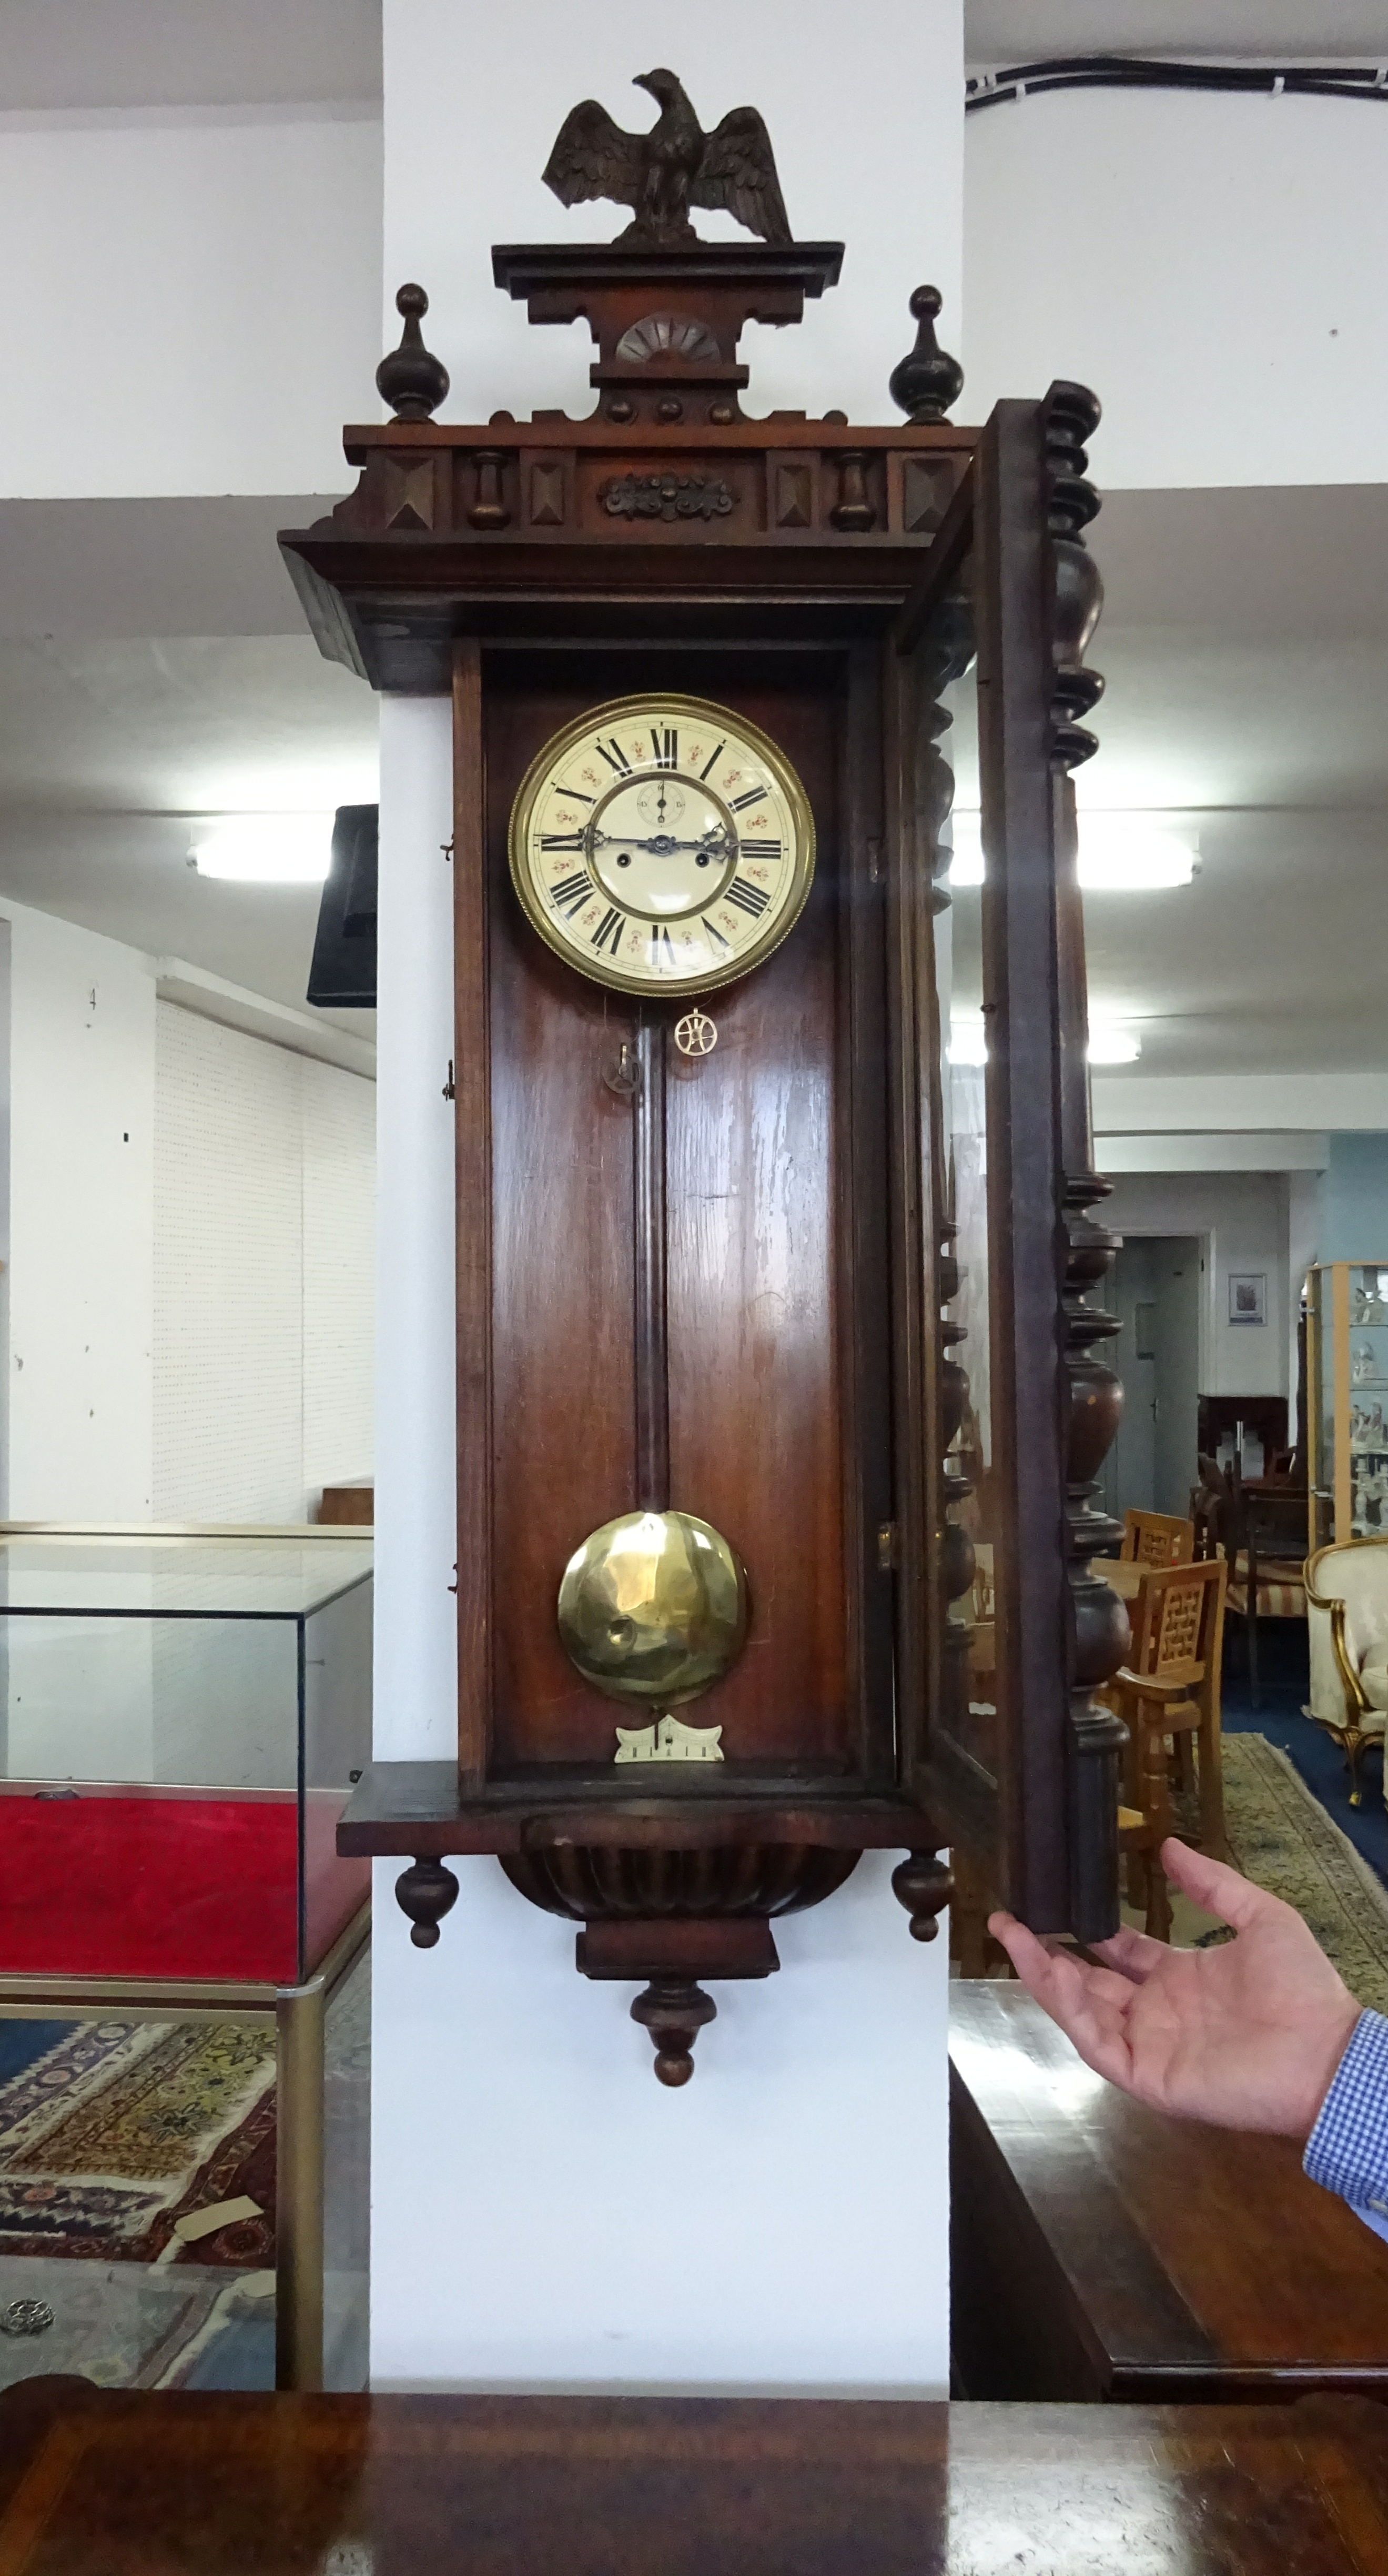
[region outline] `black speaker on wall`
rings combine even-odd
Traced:
[[[371,804],[342,806],[336,810],[329,871],[324,883],[307,990],[308,1003],[322,1008],[375,1007],[377,995],[377,891],[379,806]]]

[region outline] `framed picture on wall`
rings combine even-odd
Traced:
[[[1230,1324],[1249,1325],[1264,1325],[1266,1321],[1266,1274],[1238,1274],[1230,1272],[1228,1282],[1228,1319]]]

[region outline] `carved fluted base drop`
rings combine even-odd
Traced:
[[[631,2003],[631,2018],[649,2030],[656,2049],[654,2071],[660,2083],[677,2088],[688,2082],[694,2071],[692,2049],[699,2030],[716,2018],[716,2004],[691,1977],[654,1975],[643,1992]]]
[[[910,1930],[913,1938],[923,1942],[934,1941],[938,1932],[938,1915],[949,1904],[953,1891],[953,1879],[948,1863],[941,1854],[933,1852],[912,1852],[893,1872],[891,1883],[894,1895],[910,1915]]]
[[[396,1880],[396,1900],[411,1923],[411,1941],[416,1947],[429,1948],[438,1944],[440,1923],[456,1902],[459,1891],[459,1881],[453,1872],[437,1859],[418,1859]]]

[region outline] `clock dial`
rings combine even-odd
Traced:
[[[748,972],[784,939],[804,904],[814,868],[814,830],[808,800],[790,761],[766,735],[729,709],[688,698],[655,694],[605,704],[562,730],[538,754],[518,792],[510,824],[510,870],[525,912],[547,943],[581,974],[625,992],[687,994],[714,989]]]

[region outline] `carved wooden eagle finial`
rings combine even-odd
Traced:
[[[568,115],[556,139],[542,179],[566,206],[585,199],[605,199],[634,208],[634,220],[618,238],[626,244],[678,248],[699,238],[689,220],[689,207],[724,208],[740,223],[769,242],[786,245],[792,239],[766,125],[757,110],[747,106],[729,111],[711,134],[705,134],[677,76],[659,67],[634,80],[658,101],[662,113],[649,133],[630,134],[619,127],[596,100],[585,100]]]

